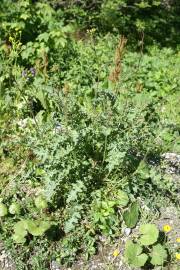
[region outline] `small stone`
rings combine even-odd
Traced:
[[[99,240],[102,242],[106,242],[107,240],[108,239],[104,236],[99,236]]]
[[[124,230],[124,234],[127,236],[129,236],[131,233],[131,229],[129,228],[125,228]]]
[[[57,263],[59,262],[53,261],[51,263],[51,269],[54,270],[61,270],[60,267],[61,266]]]

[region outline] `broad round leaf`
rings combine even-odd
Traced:
[[[137,267],[141,267],[144,266],[148,258],[148,255],[147,255],[144,253],[140,255],[135,258],[133,262],[133,266]]]
[[[25,237],[24,237],[21,235],[14,234],[12,237],[12,238],[15,242],[20,244],[21,243],[25,243],[26,241]]]
[[[121,190],[118,191],[118,196],[117,197],[119,206],[120,206],[124,207],[128,204],[129,200],[127,193]]]
[[[131,205],[129,210],[125,211],[123,215],[123,218],[127,227],[130,228],[136,227],[135,226],[138,220],[139,212],[139,207],[136,201],[135,203],[131,203],[133,204]]]
[[[6,204],[0,203],[0,217],[3,217],[7,215],[8,211],[6,206],[4,205]]]
[[[17,203],[12,203],[9,208],[9,213],[14,215],[19,214],[20,214],[20,209],[21,209],[19,204]]]
[[[156,226],[157,225],[151,224],[144,224],[142,225],[141,225],[139,230],[142,235],[140,238],[140,243],[143,245],[150,245],[154,244],[157,240],[159,235],[159,231]]]
[[[140,267],[144,266],[148,258],[148,256],[144,253],[142,253],[142,248],[139,244],[135,244],[130,240],[129,239],[126,243],[125,248],[125,257],[128,263],[132,266],[136,267]]]
[[[51,226],[50,222],[46,221],[34,221],[28,220],[28,229],[29,233],[33,235],[34,236],[39,236],[43,235],[45,231],[47,231],[50,227]]]
[[[35,204],[37,208],[41,210],[47,208],[48,204],[47,206],[47,201],[41,196],[37,196],[39,197],[35,198]]]
[[[158,244],[154,246],[153,247],[151,254],[150,253],[151,259],[151,264],[156,265],[163,265],[165,260],[167,259],[167,252],[165,248],[160,244]]]
[[[27,233],[27,227],[26,220],[22,220],[18,222],[14,225],[14,230],[15,234],[23,237],[27,235],[28,231]]]

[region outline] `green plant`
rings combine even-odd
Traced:
[[[148,258],[148,256],[144,253],[142,253],[142,248],[139,244],[135,244],[130,240],[129,240],[126,242],[125,257],[128,261],[128,262],[131,266],[138,267],[144,266]]]
[[[124,220],[127,227],[131,228],[135,227],[136,224],[138,220],[139,216],[139,206],[137,202],[135,202],[131,204],[130,209],[125,211],[123,215]]]
[[[91,216],[92,214],[92,221],[95,227],[95,229],[97,228],[105,234],[110,235],[114,234],[114,233],[119,230],[117,228],[122,225],[120,224],[124,221],[127,227],[131,228],[135,227],[135,226],[138,221],[139,213],[139,209],[137,201],[129,205],[129,198],[127,193],[121,190],[118,190],[115,195],[114,199],[107,198],[103,198],[103,197],[104,196],[99,194],[99,198],[95,198],[97,199],[92,202]]]
[[[59,1],[51,1],[3,0],[0,4],[0,26],[1,30],[0,45],[0,138],[1,148],[0,153],[1,239],[15,261],[17,270],[29,268],[33,270],[48,269],[50,262],[56,259],[62,264],[71,265],[81,253],[86,259],[97,252],[99,240],[104,235],[113,241],[123,233],[123,228],[135,228],[138,223],[140,227],[140,236],[128,244],[127,259],[130,265],[162,265],[167,261],[170,265],[173,256],[166,257],[166,246],[158,240],[159,231],[152,224],[140,225],[152,221],[160,209],[164,200],[177,207],[178,199],[178,181],[174,181],[173,177],[166,175],[160,158],[163,152],[179,152],[179,113],[178,92],[180,84],[179,73],[180,64],[178,51],[171,48],[159,48],[157,44],[177,44],[177,35],[174,23],[170,30],[169,41],[162,37],[165,33],[160,28],[174,21],[177,8],[170,7],[168,20],[162,21],[166,17],[167,11],[163,4],[153,1],[108,1]],[[119,39],[119,33],[127,34],[128,39],[125,53],[121,50],[126,39]],[[148,46],[152,39],[154,45]],[[113,73],[115,81],[110,80]],[[136,51],[140,46],[141,52]],[[113,63],[115,50],[116,58]]]
[[[140,240],[139,240],[142,245],[146,245],[148,246],[153,244],[157,241],[159,234],[159,232],[157,228],[154,224],[144,224],[142,225],[141,225],[139,230],[141,235]]]
[[[6,204],[0,203],[0,217],[3,217],[7,215],[8,211],[6,206],[4,205]]]
[[[46,208],[47,208],[48,204],[47,206],[47,200],[46,202],[45,198],[42,197],[44,196],[37,196],[39,197],[35,198],[35,205],[38,209],[42,210]]]
[[[29,233],[34,236],[39,236],[43,235],[45,231],[46,231],[50,228],[51,224],[49,221],[44,221],[38,220],[32,221],[34,220],[24,220],[26,219],[19,221],[14,225],[14,233],[12,237],[15,242],[18,243],[25,243],[26,239],[25,238],[27,235]]]
[[[142,224],[139,229],[140,236],[139,237],[135,242],[131,240],[126,241],[125,251],[124,255],[129,264],[134,267],[141,267],[145,265],[148,261],[150,258],[150,262],[153,266],[157,266],[159,265],[163,266],[167,259],[168,255],[166,248],[165,243],[163,245],[159,243],[158,244],[159,231],[157,227],[153,224]]]
[[[16,215],[20,214],[21,208],[19,203],[13,202],[9,207],[9,213],[14,215],[18,214]]]

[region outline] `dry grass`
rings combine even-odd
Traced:
[[[113,82],[113,83],[117,83],[119,81],[120,75],[122,71],[122,60],[124,52],[125,46],[127,42],[127,39],[123,36],[121,36],[119,40],[118,45],[115,52],[115,56],[114,67],[109,77],[109,80]]]

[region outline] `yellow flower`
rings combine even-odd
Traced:
[[[166,224],[166,225],[163,226],[163,228],[164,232],[168,233],[169,232],[173,229],[172,228],[171,226]]]
[[[117,248],[115,251],[114,249],[113,256],[116,257],[120,254],[120,252]]]
[[[177,243],[180,243],[180,238],[179,236],[176,240]]]
[[[180,260],[180,253],[176,253],[176,259],[179,260]]]

